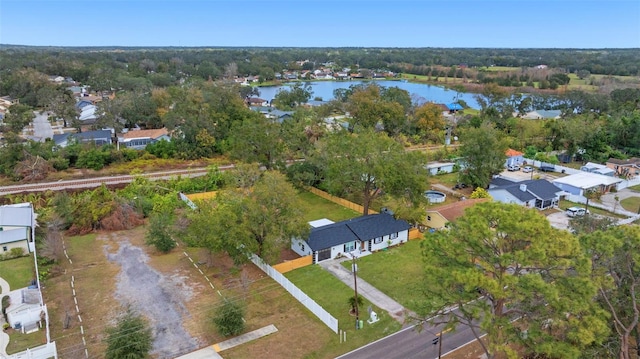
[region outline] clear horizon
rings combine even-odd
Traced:
[[[363,48],[406,48],[601,49],[640,48],[640,1],[622,0],[605,1],[597,0],[573,0],[517,1],[513,0],[479,1],[402,0],[398,1],[361,0],[331,1],[289,1],[158,0],[105,1],[49,0],[1,0],[0,5],[0,43],[8,45],[67,47],[284,47],[305,48],[309,47],[330,48],[350,47]]]

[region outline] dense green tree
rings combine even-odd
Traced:
[[[245,322],[243,318],[244,314],[244,310],[241,304],[225,299],[223,304],[217,310],[213,319],[213,321],[218,331],[221,335],[227,337],[239,334],[245,329]]]
[[[617,226],[604,231],[598,231],[582,236],[580,240],[593,266],[593,278],[598,287],[598,296],[604,308],[609,312],[614,332],[617,336],[620,350],[618,354],[619,358],[624,359],[638,358],[638,349],[633,347],[632,333],[636,333],[635,344],[640,337],[640,226]]]
[[[142,317],[129,310],[118,321],[117,325],[106,330],[107,335],[105,340],[107,347],[105,354],[105,358],[110,359],[142,359],[147,358],[152,346],[153,337],[147,321]]]
[[[248,163],[255,162],[259,163],[270,169],[283,164],[286,146],[282,139],[281,132],[281,125],[277,122],[258,113],[253,113],[246,118],[241,122],[237,122],[233,127],[230,138],[228,139],[230,156],[235,159]]]
[[[172,220],[170,215],[166,213],[156,213],[150,217],[149,227],[146,234],[146,244],[151,245],[161,252],[166,253],[170,252],[174,248],[176,247],[176,243],[173,239],[170,232],[170,227],[172,223]]]
[[[501,138],[501,133],[490,124],[486,122],[477,128],[471,127],[466,128],[462,131],[460,136],[462,144],[459,149],[459,153],[464,159],[465,165],[462,176],[464,181],[476,187],[481,187],[486,188],[489,184],[493,175],[500,173],[503,169],[505,164],[507,147],[505,141]]]
[[[307,102],[311,97],[313,93],[310,85],[302,82],[298,82],[291,86],[289,90],[281,89],[275,96],[273,100],[273,105],[279,109],[286,110],[290,110],[302,104]]]
[[[326,137],[320,142],[319,157],[314,160],[317,166],[323,170],[325,175],[323,185],[332,193],[338,195],[346,195],[355,194],[362,204],[364,208],[363,214],[368,214],[369,208],[374,200],[384,193],[403,198],[411,205],[418,205],[423,197],[423,192],[427,185],[426,172],[422,167],[426,161],[423,154],[417,151],[411,152],[405,151],[401,144],[390,138],[385,134],[370,129],[359,132],[351,133],[342,130]]]
[[[605,315],[592,301],[597,289],[589,276],[590,268],[588,259],[584,256],[576,237],[565,231],[552,228],[546,218],[536,211],[518,205],[493,202],[484,202],[466,210],[465,214],[454,223],[449,231],[441,231],[431,235],[422,243],[425,269],[423,288],[425,296],[424,314],[436,321],[444,319],[454,326],[459,323],[468,324],[489,358],[501,355],[511,358],[519,357],[519,351],[548,357],[577,358],[582,348],[593,343],[598,343],[608,331]],[[484,340],[480,340],[481,330],[487,334]],[[453,305],[459,309],[450,310]]]
[[[415,109],[413,116],[412,124],[416,129],[419,136],[423,139],[438,143],[442,143],[444,133],[445,123],[444,117],[442,113],[442,109],[437,105],[433,103],[426,103]]]
[[[381,88],[375,84],[355,89],[349,97],[346,107],[352,117],[349,121],[351,130],[358,129],[371,129],[381,124],[389,135],[393,136],[399,134],[407,125],[407,121],[404,110],[401,104],[397,102],[385,100],[381,94]]]
[[[303,219],[301,206],[296,191],[283,175],[274,171],[264,171],[253,187],[220,191],[214,201],[200,203],[198,211],[189,215],[190,223],[186,232],[188,244],[206,248],[215,253],[225,252],[231,256],[236,264],[245,263],[248,259],[248,255],[255,253],[269,263],[277,261],[281,250],[289,246],[291,238],[303,236],[308,230],[308,226]],[[247,184],[252,181],[243,181]]]

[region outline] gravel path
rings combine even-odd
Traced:
[[[198,348],[198,341],[189,335],[182,325],[184,321],[191,318],[184,304],[192,294],[189,288],[184,285],[183,277],[175,276],[166,276],[156,271],[147,264],[148,258],[142,249],[131,244],[127,239],[119,242],[119,250],[115,253],[106,253],[108,260],[119,264],[122,268],[117,280],[116,298],[124,305],[130,305],[132,309],[144,315],[148,318],[153,329],[154,339],[152,354],[160,358],[174,358],[180,354],[189,352]]]

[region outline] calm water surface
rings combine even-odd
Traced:
[[[353,80],[349,81],[320,81],[308,82],[311,86],[313,92],[311,98],[320,97],[324,101],[329,101],[333,99],[333,91],[337,89],[344,89],[348,88],[352,85],[356,85],[364,83],[375,83],[383,87],[396,87],[408,91],[411,96],[416,97],[423,102],[431,102],[448,104],[454,101],[457,92],[442,87],[425,84],[413,83],[405,81],[382,80],[368,81]],[[281,86],[259,87],[260,98],[270,101],[274,98],[278,91],[283,88],[289,88],[291,84],[285,84]],[[460,99],[464,100],[471,108],[478,109],[481,108],[471,93],[460,93]]]

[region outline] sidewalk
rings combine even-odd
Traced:
[[[246,343],[277,332],[277,328],[273,325],[269,325],[264,327],[241,335],[213,345],[204,348],[182,356],[175,358],[178,359],[222,359],[218,352]]]
[[[378,307],[388,312],[395,320],[404,325],[411,323],[406,323],[406,314],[412,314],[400,304],[362,279],[359,276],[357,279],[358,293]],[[354,281],[352,273],[341,265],[341,262],[349,259],[344,258],[340,259],[326,260],[318,263],[321,267],[329,272],[351,288],[354,289]],[[365,314],[361,319],[367,319]]]

